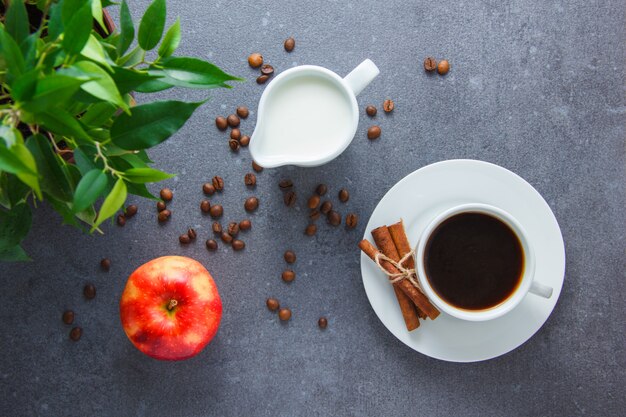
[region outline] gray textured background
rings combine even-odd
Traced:
[[[105,236],[88,236],[68,227],[59,227],[60,218],[45,206],[37,210],[33,230],[25,245],[35,262],[0,266],[0,408],[5,415],[34,416],[371,416],[525,416],[624,415],[626,378],[624,349],[625,277],[624,259],[625,203],[624,2],[583,0],[548,2],[525,1],[439,2],[428,1],[220,2],[169,0],[169,23],[179,14],[184,32],[180,54],[201,56],[251,81],[210,93],[212,98],[171,141],[150,152],[159,167],[179,175],[166,183],[174,189],[173,219],[163,227],[156,224],[154,203],[136,199],[140,212],[123,229],[107,224]],[[453,364],[430,359],[403,346],[377,320],[362,289],[356,244],[376,203],[392,185],[407,174],[427,164],[449,158],[475,158],[497,163],[523,176],[543,194],[561,224],[567,251],[566,279],[559,303],[544,327],[524,345],[503,357],[476,364]],[[378,115],[383,137],[373,144],[364,137],[370,121],[363,115],[354,142],[338,160],[316,169],[281,168],[262,172],[255,192],[246,191],[242,181],[251,164],[247,149],[234,156],[227,148],[225,136],[214,128],[213,119],[243,103],[254,109],[262,91],[246,61],[247,54],[259,50],[278,71],[300,64],[320,64],[343,75],[368,56],[380,67],[381,74],[359,98],[360,107],[392,97],[398,106],[392,116]],[[139,353],[125,337],[118,320],[118,301],[129,272],[145,261],[164,254],[184,254],[200,260],[213,272],[222,296],[225,314],[218,334],[209,347],[194,359],[178,363],[157,362]],[[243,218],[243,197],[256,193],[262,201],[243,253],[208,253],[203,246],[211,223],[198,212],[202,183],[218,173],[226,179],[226,191],[216,199],[225,206],[225,220]],[[352,209],[361,215],[359,230],[348,232],[321,224],[317,237],[304,238],[306,196],[319,181],[329,183],[333,197],[342,185],[353,193],[342,214]],[[301,195],[296,213],[283,206],[277,183],[283,177],[293,178]],[[447,77],[425,75],[420,63],[427,54],[450,59],[452,69]],[[279,278],[284,265],[281,253],[290,246],[298,253],[296,282],[287,286]],[[263,306],[266,296],[276,296],[294,311],[293,319],[285,326]],[[71,343],[60,315],[65,308],[72,308],[85,333],[79,343]],[[182,248],[176,238],[191,224],[200,232],[198,242]],[[82,287],[87,280],[96,284],[99,295],[92,301],[83,300]],[[203,98],[207,94],[180,90],[161,93],[160,97]],[[298,40],[294,53],[286,54],[281,44],[290,34]],[[100,272],[98,262],[105,255],[114,263],[109,273]],[[149,1],[131,1],[132,12],[137,18]],[[329,329],[320,332],[316,324],[319,315],[329,316]],[[242,131],[252,133],[255,113],[243,123]]]

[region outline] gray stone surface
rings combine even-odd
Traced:
[[[169,21],[180,15],[184,32],[180,54],[201,56],[248,80],[231,90],[210,91],[211,99],[171,141],[150,152],[158,166],[179,176],[166,182],[175,192],[172,221],[162,227],[156,223],[154,203],[134,198],[141,210],[123,229],[107,224],[104,236],[90,236],[60,224],[60,218],[45,205],[37,210],[33,230],[25,245],[35,262],[0,265],[0,407],[3,415],[28,416],[421,416],[618,416],[626,410],[624,336],[625,290],[625,124],[624,1],[602,1],[438,2],[428,1],[220,2],[169,0]],[[452,158],[474,158],[497,163],[521,175],[540,191],[556,214],[566,242],[567,270],[562,295],[550,319],[532,339],[508,355],[482,363],[454,364],[428,358],[405,347],[384,328],[371,309],[362,287],[356,244],[376,203],[395,182],[425,164]],[[398,106],[391,116],[380,114],[371,122],[363,113],[356,138],[344,154],[330,164],[315,169],[283,168],[261,172],[255,192],[244,189],[243,176],[251,166],[247,149],[234,156],[227,148],[225,135],[215,130],[212,119],[244,103],[254,109],[262,91],[246,61],[247,54],[258,50],[280,71],[298,64],[320,64],[343,75],[368,56],[380,66],[381,74],[359,98],[360,107],[392,97]],[[118,319],[118,301],[129,272],[147,260],[165,254],[184,254],[202,261],[214,275],[223,299],[224,317],[217,337],[198,357],[179,363],[158,362],[141,354],[127,341]],[[225,220],[244,218],[243,197],[254,194],[262,200],[242,254],[222,249],[214,255],[204,249],[210,222],[200,214],[201,184],[218,173],[226,179],[226,191],[214,200],[225,205]],[[330,184],[332,196],[344,185],[353,193],[342,213],[352,209],[362,216],[358,230],[350,232],[321,225],[317,237],[304,238],[306,195],[320,181]],[[420,63],[426,55],[449,58],[453,70],[445,77],[425,75]],[[285,176],[295,180],[300,196],[297,210],[284,208],[277,182]],[[73,308],[85,334],[78,344],[70,342],[60,315],[65,308]],[[296,282],[286,286],[278,277],[285,266],[281,253],[290,246],[298,253]],[[293,309],[294,317],[286,326],[263,306],[266,296],[275,296]],[[199,242],[181,248],[176,237],[191,225],[199,231]],[[161,93],[160,98],[206,98],[206,92],[177,90]],[[96,284],[99,294],[93,302],[82,299],[82,287],[87,280]],[[382,125],[382,139],[369,143],[364,133],[371,123]],[[294,53],[286,54],[281,44],[290,34],[298,40]],[[114,263],[109,273],[100,272],[98,262],[105,255]],[[328,315],[329,329],[320,332],[316,324],[319,315]],[[251,134],[257,117],[254,112],[241,129]],[[130,2],[136,17],[149,1]]]

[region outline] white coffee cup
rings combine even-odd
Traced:
[[[534,280],[535,264],[535,256],[532,246],[522,225],[509,213],[499,208],[490,205],[478,203],[471,203],[456,206],[444,211],[435,217],[424,230],[419,240],[416,252],[416,271],[419,282],[428,298],[442,311],[457,318],[470,321],[484,321],[494,319],[507,313],[517,306],[529,292],[545,298],[550,298],[552,294],[552,288],[539,283]],[[517,287],[504,301],[492,307],[481,310],[466,310],[450,304],[440,297],[430,284],[425,268],[425,250],[429,239],[434,230],[446,220],[461,213],[481,213],[494,217],[508,226],[517,236],[521,244],[524,254],[524,263],[523,274]]]

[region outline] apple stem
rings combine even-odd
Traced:
[[[177,306],[178,302],[176,301],[178,300],[172,299],[171,298],[167,306],[168,311],[174,310],[172,309]]]

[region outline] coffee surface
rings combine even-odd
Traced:
[[[498,219],[487,214],[470,212],[455,215],[441,223],[431,234],[425,247],[424,260],[426,276],[435,292],[446,302],[458,308],[469,310],[482,310],[494,307],[505,301],[517,288],[523,275],[524,261],[524,252],[519,239],[510,227]]]

